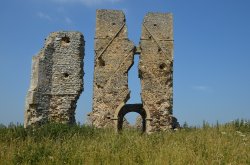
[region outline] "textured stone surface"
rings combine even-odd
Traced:
[[[124,14],[120,11],[114,10],[98,10],[97,13],[95,42],[95,57],[94,88],[93,111],[90,115],[91,120],[93,125],[97,127],[111,127],[120,130],[122,127],[125,114],[129,112],[138,112],[141,116],[142,125],[137,127],[142,127],[142,129],[149,133],[159,131],[173,129],[178,127],[178,121],[172,116],[173,100],[173,38],[172,15],[163,13],[148,13],[144,19],[140,44],[137,48],[132,42],[128,40]],[[128,71],[133,64],[133,56],[135,53],[140,54],[139,72],[139,76],[141,80],[142,90],[141,96],[142,98],[142,104],[131,104],[127,105],[126,103],[129,98],[128,79]]]
[[[91,120],[93,125],[97,127],[113,127],[115,123],[113,119],[116,109],[122,107],[130,97],[130,93],[128,87],[128,71],[133,63],[133,57],[135,49],[134,44],[128,40],[127,35],[127,28],[125,24],[125,18],[124,14],[120,11],[112,10],[97,10],[96,23],[95,46],[95,57],[94,80],[93,112],[90,115]]]
[[[139,72],[139,76],[141,80],[142,91],[141,96],[142,98],[143,108],[149,113],[150,117],[149,121],[147,124],[147,132],[153,132],[163,130],[173,129],[178,126],[177,120],[172,116],[173,100],[173,26],[173,20],[171,14],[156,13],[150,13],[145,16],[142,28],[142,33],[140,43],[141,55],[140,53]]]
[[[139,116],[136,118],[135,127],[137,130],[143,130],[143,120],[141,116]]]
[[[66,32],[55,32],[50,34],[45,41],[45,45],[37,55],[32,58],[32,75],[30,87],[26,98],[25,113],[25,119],[24,123],[25,127],[32,125],[38,125],[49,122],[75,123],[75,113],[76,103],[83,89],[83,62],[84,42],[83,35],[78,32]]]

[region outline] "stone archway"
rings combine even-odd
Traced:
[[[127,113],[134,112],[138,113],[141,116],[142,120],[142,132],[145,132],[146,130],[146,124],[147,126],[146,121],[147,115],[145,110],[143,109],[143,105],[141,104],[127,104],[123,106],[118,113],[117,117],[118,121],[117,122],[117,130],[120,131],[121,131],[123,127],[124,117]]]
[[[140,114],[144,120],[144,131],[150,133],[160,131],[164,131],[178,127],[179,125],[176,119],[173,115],[172,109],[173,105],[173,46],[174,42],[173,37],[173,17],[171,13],[148,13],[144,18],[142,26],[142,31],[139,45],[134,45],[134,43],[128,39],[127,29],[125,16],[122,11],[114,10],[97,10],[95,41],[95,59],[93,97],[93,110],[90,117],[94,126],[99,128],[112,127],[117,130],[122,128],[122,120],[125,114],[131,112],[136,112]],[[140,59],[138,67],[139,71],[139,76],[141,84],[141,101],[143,105],[135,104],[129,104],[125,105],[130,97],[130,92],[128,84],[128,72],[133,64],[135,54],[139,54]]]

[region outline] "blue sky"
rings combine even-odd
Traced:
[[[64,30],[79,31],[84,34],[86,43],[84,65],[85,74],[84,81],[84,91],[79,99],[76,114],[77,121],[84,122],[86,118],[86,114],[90,112],[92,107],[92,88],[94,61],[94,51],[95,13],[96,9],[114,9],[123,10],[126,15],[129,37],[135,44],[139,43],[143,18],[147,12],[171,12],[174,16],[174,98],[174,114],[182,125],[185,120],[192,125],[199,125],[204,120],[214,124],[217,120],[222,123],[238,118],[250,119],[250,18],[250,0],[244,0],[131,0],[18,0],[1,0],[0,5],[0,87],[0,123],[7,124],[11,122],[23,123],[25,97],[29,87],[31,70],[31,58],[43,47],[44,41],[50,32]],[[140,102],[140,89],[137,69],[138,57],[135,57],[135,64],[129,73],[129,86],[132,92],[130,103]],[[132,120],[133,116],[127,116]]]

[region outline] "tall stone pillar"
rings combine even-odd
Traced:
[[[171,14],[157,13],[150,13],[145,16],[142,28],[142,33],[140,43],[140,50],[141,48],[139,67],[139,76],[141,80],[142,93],[141,94],[143,107],[149,114],[150,118],[147,122],[147,132],[154,132],[164,130],[172,129],[178,126],[177,120],[172,116],[173,100],[173,19]]]
[[[75,123],[75,115],[76,103],[83,89],[83,67],[84,45],[84,40],[83,35],[79,32],[67,32],[64,31],[60,32],[55,32],[50,34],[45,41],[45,45],[37,55],[32,58],[32,74],[30,87],[26,98],[25,113],[24,127],[30,126],[39,125],[49,122],[56,122],[72,124]]]
[[[94,78],[94,82],[93,111],[89,115],[93,125],[97,127],[114,127],[116,122],[114,116],[115,111],[122,108],[130,97],[130,92],[128,88],[128,71],[133,63],[133,58],[135,49],[134,44],[130,41],[127,36],[127,29],[124,15],[122,11],[112,10],[97,10],[96,23],[95,46],[95,55]]]

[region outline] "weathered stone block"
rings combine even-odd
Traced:
[[[30,87],[26,98],[25,113],[25,120],[24,125],[25,127],[34,125],[38,125],[49,122],[69,123],[70,124],[75,123],[75,113],[76,103],[83,89],[83,64],[84,40],[83,35],[79,32],[67,32],[64,31],[60,32],[55,32],[50,34],[45,41],[45,45],[38,54],[39,55],[33,57],[32,62],[32,75]]]

